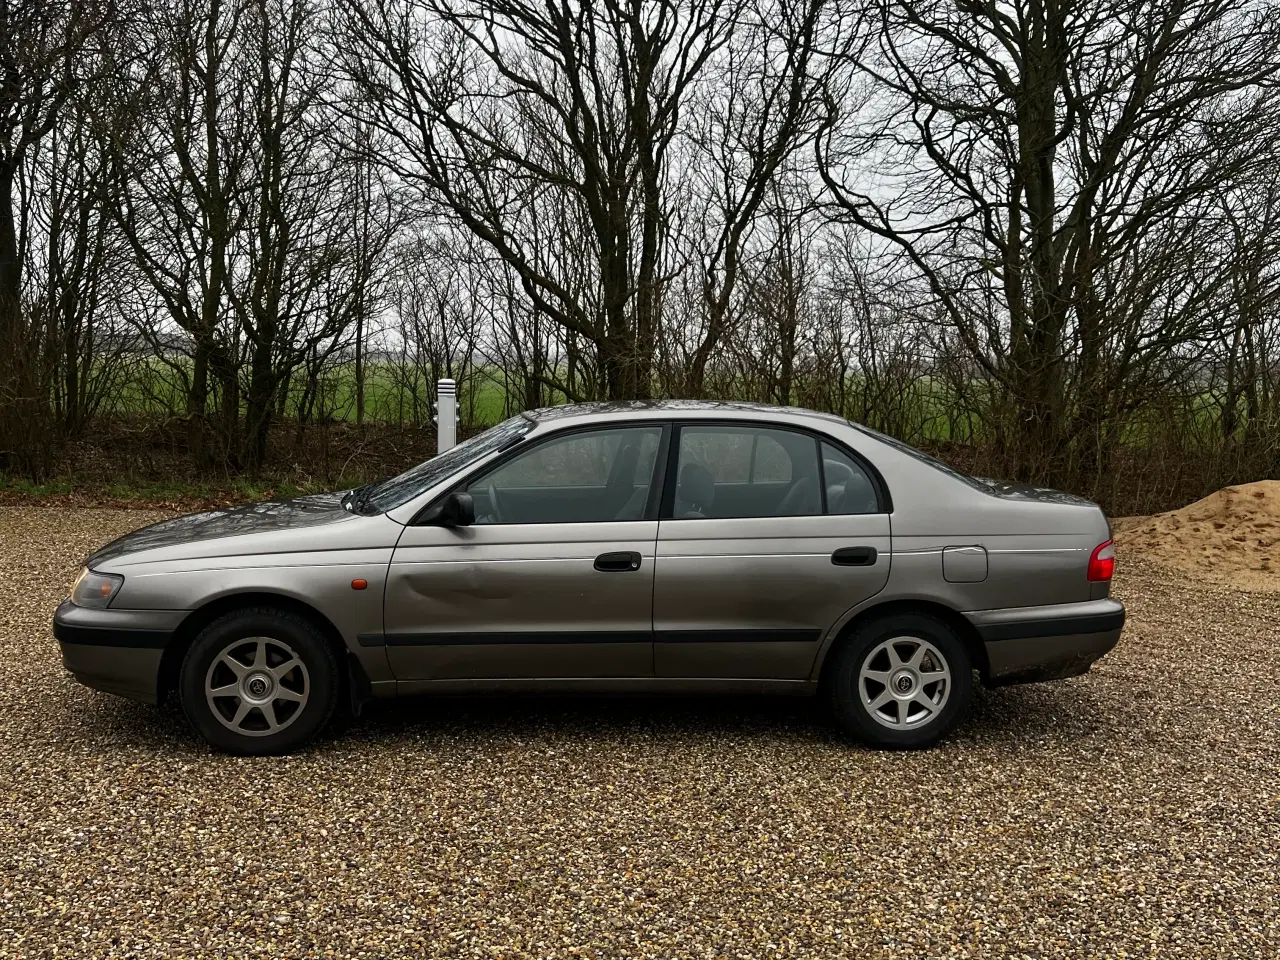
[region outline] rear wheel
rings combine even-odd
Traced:
[[[863,623],[836,655],[828,692],[836,719],[846,733],[870,745],[885,748],[913,749],[931,746],[958,724],[968,707],[972,690],[972,664],[963,643],[944,622],[926,614],[896,614]]]
[[[329,721],[337,699],[338,675],[336,660],[328,642],[310,622],[296,615],[272,609],[250,609],[228,613],[202,629],[184,659],[179,684],[183,710],[194,728],[213,746],[236,754],[263,755],[287,753],[312,740]]]

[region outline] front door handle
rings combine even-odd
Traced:
[[[595,559],[594,566],[596,570],[604,572],[623,572],[639,570],[641,563],[641,555],[637,552],[622,551],[602,554]]]
[[[832,555],[832,561],[833,565],[850,566],[874,566],[877,559],[877,552],[874,547],[864,546],[842,548],[835,550]]]

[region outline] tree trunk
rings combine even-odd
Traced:
[[[265,464],[269,432],[272,420],[276,384],[273,371],[270,345],[265,342],[254,347],[250,369],[250,383],[246,398],[245,430],[243,436],[241,460],[246,470],[253,476],[259,476]]]
[[[355,337],[355,410],[357,427],[363,427],[365,415],[365,393],[363,304],[358,308]]]
[[[211,345],[204,338],[198,338],[193,352],[191,377],[186,398],[186,412],[189,450],[193,461],[199,470],[209,466],[209,454],[207,442],[207,410],[209,387],[209,364]]]
[[[17,234],[13,194],[16,171],[11,163],[0,165],[0,469],[18,470],[35,479],[41,479],[52,466],[53,440],[50,430],[48,392],[38,369],[42,352],[39,343],[34,342],[35,332],[27,329],[22,302],[21,255]]]

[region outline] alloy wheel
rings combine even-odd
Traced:
[[[891,729],[919,728],[928,724],[940,714],[950,698],[952,687],[951,671],[945,658],[934,644],[922,638],[903,636],[886,640],[876,646],[864,660],[858,675],[858,695],[863,706],[876,722]]]
[[[270,637],[249,637],[229,643],[213,660],[206,674],[205,693],[207,703],[214,716],[226,727],[238,734],[257,737],[272,735],[290,726],[304,711],[310,692],[310,677],[304,662],[287,643]]]

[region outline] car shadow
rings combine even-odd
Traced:
[[[532,735],[555,738],[630,739],[637,736],[662,739],[787,738],[810,744],[847,744],[820,699],[742,695],[707,697],[636,694],[627,696],[580,695],[571,697],[519,695],[461,695],[372,702],[359,718],[347,720],[338,736],[380,741],[432,733],[477,736],[490,740],[525,739]],[[1075,739],[1093,736],[1106,727],[1104,705],[1077,681],[1061,681],[1029,687],[975,688],[972,708],[949,742],[986,746],[1044,739]]]
[[[458,735],[466,733],[491,737],[526,736],[535,731],[543,735],[603,737],[705,735],[783,735],[809,739],[829,737],[831,729],[818,702],[810,698],[731,696],[706,698],[656,695],[607,696],[603,695],[544,696],[514,695],[455,695],[368,703],[359,718],[348,722],[348,731],[366,738],[381,739],[433,731]]]
[[[372,701],[358,717],[342,716],[319,740],[315,749],[324,750],[357,742],[381,746],[439,736],[452,740],[468,737],[494,744],[569,739],[627,742],[643,740],[720,743],[730,740],[791,740],[798,744],[849,746],[818,698],[751,696],[592,695],[556,696],[474,694]],[[1091,688],[1079,679],[990,690],[976,686],[970,713],[946,742],[962,748],[1089,738],[1110,727],[1108,709]],[[68,710],[69,733],[86,745],[127,744],[145,751],[203,752],[208,749],[188,725],[179,706],[172,700],[158,708],[103,694],[91,694]]]

